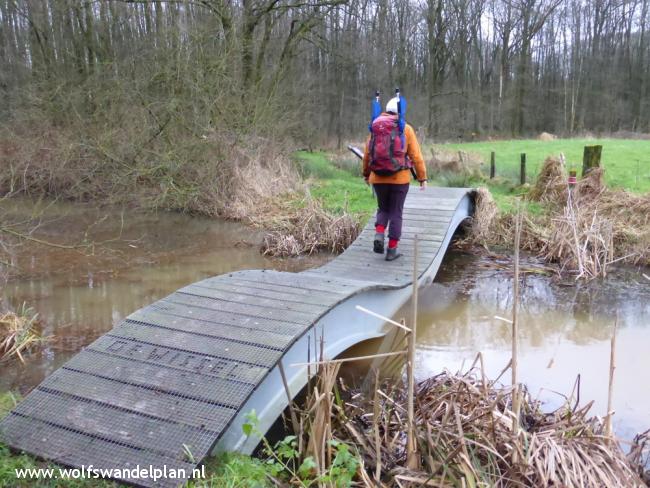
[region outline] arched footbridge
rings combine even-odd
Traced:
[[[184,480],[142,478],[134,469],[160,469],[167,473],[192,475],[193,469],[214,451],[229,450],[251,453],[259,440],[245,437],[242,428],[246,414],[254,409],[260,421],[260,429],[265,432],[288,405],[279,365],[283,365],[291,396],[298,394],[307,382],[307,366],[293,367],[289,365],[307,362],[310,346],[313,361],[315,343],[323,339],[324,356],[332,359],[356,343],[385,334],[383,321],[354,309],[358,304],[389,317],[411,296],[415,235],[419,239],[418,266],[420,283],[433,280],[457,226],[473,212],[472,189],[430,188],[422,192],[413,187],[406,198],[401,249],[403,256],[391,263],[371,251],[374,232],[372,220],[346,252],[321,267],[297,273],[255,270],[228,273],[191,284],[154,303],[135,312],[51,374],[0,422],[0,437],[8,446],[66,466],[89,469],[118,469],[118,479],[140,486],[179,486]]]

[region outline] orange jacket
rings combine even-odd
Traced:
[[[363,176],[368,178],[369,183],[374,184],[388,183],[391,184],[400,184],[409,183],[411,178],[410,169],[401,170],[391,175],[385,176],[376,175],[375,173],[370,171],[369,166],[370,159],[369,148],[370,137],[368,137],[365,147],[362,170]],[[423,181],[427,179],[426,168],[419,144],[414,129],[407,123],[404,130],[406,150],[407,155],[414,164],[416,174],[418,181]]]

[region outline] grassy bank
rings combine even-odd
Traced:
[[[339,214],[347,211],[364,221],[376,210],[376,204],[370,187],[366,185],[360,173],[360,164],[354,155],[336,157],[324,152],[314,152],[298,151],[294,156],[297,165],[302,176],[305,180],[313,197],[321,201],[326,210]]]
[[[444,146],[444,156],[439,152],[427,161],[430,184],[436,186],[473,187],[487,189],[481,194],[467,242],[488,247],[511,247],[513,240],[515,214],[520,209],[523,216],[523,248],[559,266],[560,271],[586,278],[605,275],[610,264],[621,261],[650,266],[650,196],[626,191],[642,187],[643,179],[629,176],[649,141],[600,140],[604,147],[604,171],[595,171],[587,178],[581,179],[570,200],[566,184],[569,164],[555,158],[547,158],[547,151],[571,149],[573,157],[581,156],[582,147],[588,140],[554,141],[510,141]],[[294,155],[312,195],[330,212],[342,212],[346,209],[360,222],[365,222],[374,212],[376,204],[371,192],[361,178],[359,160],[349,152],[330,153],[316,152],[312,153],[301,152]],[[458,148],[472,148],[480,145],[487,151],[507,147],[511,158],[510,171],[518,168],[518,153],[525,150],[545,161],[534,174],[529,166],[529,178],[533,184],[519,185],[516,177],[499,176],[490,180],[476,157],[454,159]],[[605,156],[619,147],[623,148],[618,164],[610,163],[614,156]],[[624,188],[608,185],[608,176]]]
[[[318,199],[329,212],[340,213],[346,209],[363,223],[376,211],[376,202],[371,189],[361,177],[360,160],[349,152],[340,152],[336,153],[300,151],[294,154],[294,158],[314,197]],[[501,211],[507,212],[514,208],[514,197],[524,194],[527,190],[519,187],[505,178],[499,178],[490,181],[477,172],[472,173],[448,171],[436,171],[428,161],[429,184],[433,186],[454,187],[469,187],[488,186]],[[533,214],[542,213],[541,205],[536,202],[527,202],[526,206]]]

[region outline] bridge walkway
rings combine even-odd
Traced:
[[[431,188],[423,192],[412,187],[405,204],[403,236],[399,247],[404,256],[390,263],[371,251],[374,228],[371,221],[347,250],[323,267],[298,273],[257,270],[240,271],[209,278],[187,286],[135,312],[51,374],[0,422],[0,439],[11,447],[66,466],[123,469],[115,478],[141,486],[179,486],[215,448],[251,452],[257,442],[243,436],[241,428],[245,414],[255,407],[261,420],[261,428],[268,428],[286,406],[286,395],[278,376],[278,362],[283,361],[293,396],[298,393],[306,381],[306,368],[290,368],[291,362],[307,361],[307,352],[318,336],[325,336],[328,357],[333,357],[356,342],[383,334],[381,321],[353,314],[355,305],[362,304],[385,314],[392,314],[409,296],[412,277],[414,238],[417,234],[420,244],[418,267],[421,279],[432,279],[458,224],[471,213],[471,189]],[[141,479],[133,469],[151,467],[167,470],[168,479]]]

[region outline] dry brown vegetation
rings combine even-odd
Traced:
[[[537,137],[538,140],[543,141],[551,141],[557,139],[557,138],[558,137],[553,134],[546,132],[541,132]]]
[[[471,374],[457,375],[443,373],[416,385],[416,428],[421,458],[421,470],[413,472],[404,469],[405,452],[400,433],[406,429],[401,412],[405,405],[406,394],[400,386],[391,391],[379,397],[381,418],[371,423],[364,413],[370,411],[372,401],[360,395],[356,400],[353,420],[344,426],[349,439],[369,445],[373,437],[373,423],[378,426],[382,440],[381,456],[384,472],[398,479],[414,478],[431,486],[459,486],[483,486],[578,486],[601,487],[606,486],[633,487],[642,486],[640,479],[618,446],[603,434],[603,425],[598,418],[588,416],[589,405],[579,408],[569,405],[548,414],[544,413],[526,391],[521,398],[520,430],[513,430],[512,390],[481,379]],[[376,450],[369,449],[365,451],[367,464],[372,467],[378,458]]]
[[[431,157],[427,162],[427,169],[429,173],[434,174],[442,172],[462,173],[470,175],[478,175],[483,162],[481,157],[477,155],[460,150],[458,151],[451,151],[436,147],[431,147]]]
[[[598,417],[589,415],[591,403],[579,407],[573,394],[560,409],[544,414],[540,404],[525,390],[519,394],[521,408],[518,425],[513,422],[512,389],[487,380],[478,369],[462,374],[442,373],[415,385],[415,416],[419,469],[407,469],[406,430],[407,387],[400,382],[375,383],[375,391],[347,390],[343,384],[332,393],[339,364],[325,364],[303,410],[292,414],[299,419],[298,446],[302,457],[312,456],[320,473],[332,467],[331,441],[341,441],[355,448],[361,461],[357,476],[359,485],[370,488],[416,486],[453,487],[483,486],[504,487],[535,487],[548,486],[640,488],[648,482],[648,433],[638,436],[627,457],[615,440],[605,434],[605,423]]]
[[[182,127],[184,114],[176,114],[161,134],[151,123],[151,116],[144,107],[134,107],[127,112],[122,104],[113,108],[124,117],[118,127],[104,132],[98,127],[110,114],[103,114],[95,127],[92,122],[78,128],[75,121],[68,121],[70,127],[51,127],[24,123],[0,133],[0,194],[22,194],[36,198],[47,197],[98,204],[117,204],[152,209],[172,210],[251,222],[269,232],[264,240],[263,251],[269,255],[290,256],[324,250],[339,252],[352,242],[358,233],[358,223],[349,215],[335,216],[328,213],[316,202],[308,197],[300,187],[300,177],[285,145],[286,136],[239,135],[233,130],[200,127],[200,121],[193,121],[192,131]]]
[[[0,363],[17,357],[20,361],[24,362],[23,354],[27,353],[42,345],[48,339],[41,336],[37,329],[39,325],[38,315],[24,304],[18,312],[8,311],[0,316]]]
[[[166,137],[159,141],[146,139],[146,135],[133,127],[146,121],[132,114],[132,119],[124,121],[121,127],[105,132],[86,127],[81,137],[76,129],[45,127],[24,127],[3,133],[0,143],[0,193],[19,193],[39,198],[43,196],[79,201],[90,201],[101,204],[125,204],[147,208],[173,210],[231,218],[242,218],[258,206],[261,200],[288,191],[295,186],[297,179],[290,160],[278,144],[259,136],[238,137],[229,131],[211,131],[198,135],[182,134],[174,141]]]
[[[285,199],[268,200],[265,208],[248,219],[255,225],[268,230],[263,239],[262,254],[281,257],[296,256],[302,254],[311,254],[318,251],[341,252],[355,240],[360,230],[359,222],[352,216],[346,212],[339,216],[333,215],[323,209],[320,203],[314,199],[306,192],[303,200],[299,202]]]
[[[21,193],[37,197],[47,196],[77,201],[91,201],[95,204],[116,203],[155,209],[173,210],[246,221],[267,231],[262,243],[262,252],[268,255],[285,257],[322,251],[341,252],[355,239],[359,231],[359,222],[347,212],[340,216],[329,213],[300,186],[300,177],[295,166],[282,146],[263,136],[238,137],[233,133],[211,130],[199,137],[186,139],[161,159],[154,159],[154,149],[144,150],[138,155],[114,154],[109,158],[106,148],[116,146],[118,140],[82,142],[73,136],[60,131],[36,135],[13,133],[16,138],[1,145],[3,163],[0,170],[0,191],[9,194]],[[188,158],[182,163],[172,161],[176,157]]]
[[[591,278],[605,275],[610,264],[617,262],[650,265],[650,195],[635,195],[622,190],[614,190],[604,186],[601,169],[595,169],[579,181],[574,189],[569,190],[564,162],[560,159],[548,158],[545,162],[535,185],[526,196],[528,200],[542,203],[544,212],[536,214],[526,211],[526,206],[522,204],[523,220],[522,247],[541,256],[545,261],[559,264],[561,270],[574,274],[580,278]],[[470,241],[484,245],[508,245],[512,241],[514,213],[498,213],[494,202],[487,190],[483,189],[478,191],[475,216],[471,224]]]
[[[475,209],[473,217],[470,220],[470,238],[474,243],[486,244],[494,240],[492,225],[499,212],[498,208],[493,198],[488,189],[484,188],[478,188],[475,193]]]

